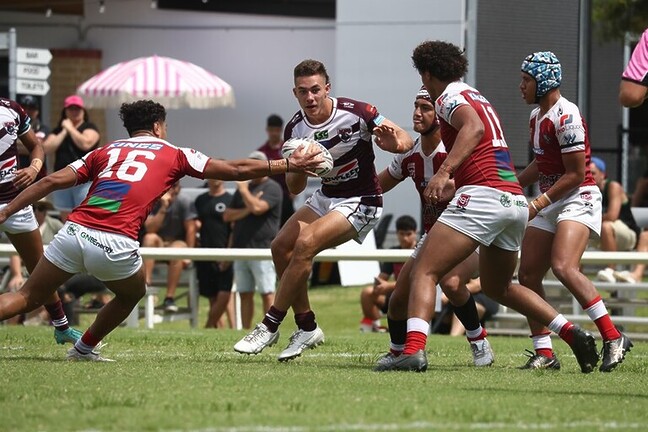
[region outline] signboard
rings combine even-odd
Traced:
[[[50,51],[46,49],[30,48],[18,47],[16,53],[17,51],[17,63],[26,63],[40,65],[48,65],[52,58],[52,55]]]
[[[43,96],[47,94],[50,88],[47,80],[51,72],[48,65],[52,58],[51,52],[47,49],[16,47],[16,58],[17,62],[16,67],[16,93]]]
[[[16,82],[16,93],[21,94],[26,94],[33,95],[42,96],[46,95],[49,91],[50,87],[47,81],[43,80],[17,79]]]

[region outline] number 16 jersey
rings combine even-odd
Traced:
[[[73,210],[67,219],[84,226],[127,236],[136,240],[143,223],[157,199],[162,196],[169,187],[186,175],[202,179],[209,157],[193,149],[176,147],[164,140],[150,136],[140,136],[116,141],[95,150],[67,166],[75,171],[78,185],[92,180],[88,195],[80,205]]]

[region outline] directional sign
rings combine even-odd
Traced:
[[[40,80],[45,80],[49,77],[51,72],[48,66],[35,65],[23,63],[17,63],[17,69],[16,74],[17,78],[35,79]]]
[[[21,94],[40,95],[38,96],[46,95],[49,91],[50,87],[47,81],[42,80],[16,79],[16,93]]]
[[[16,52],[17,54],[17,62],[22,63],[34,64],[41,65],[48,65],[52,58],[52,55],[50,51],[46,49],[30,48],[18,47]]]

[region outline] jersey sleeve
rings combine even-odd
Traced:
[[[403,172],[402,166],[404,154],[395,154],[388,168],[388,172],[394,179],[401,180],[405,179],[405,175]]]
[[[628,64],[622,75],[623,79],[647,86],[648,86],[648,28],[642,35],[642,36],[635,48]]]
[[[204,179],[204,170],[210,158],[204,154],[194,149],[186,148],[180,148],[180,163],[184,174],[195,178]]]
[[[24,109],[23,109],[21,105],[12,100],[10,105],[11,109],[15,110],[19,117],[19,125],[17,133],[18,136],[21,136],[28,132],[31,128],[31,119]]]
[[[370,104],[362,102],[360,107],[359,114],[363,120],[367,127],[368,132],[372,133],[374,128],[382,123],[386,119],[378,111],[376,107]]]
[[[88,153],[81,158],[73,162],[68,165],[76,174],[77,178],[76,184],[81,184],[85,183],[94,178],[91,172],[91,167],[95,160],[97,156],[99,148]]]
[[[452,116],[460,106],[469,105],[468,101],[465,98],[461,93],[452,93],[448,92],[448,93],[443,94],[436,100],[435,105],[435,109],[437,114],[444,120],[450,125]]]
[[[581,151],[585,151],[585,128],[579,111],[573,106],[569,106],[562,115],[557,117],[554,124],[557,138],[562,153],[567,153]]]

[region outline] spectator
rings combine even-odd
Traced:
[[[42,144],[49,133],[49,128],[41,122],[40,115],[40,105],[38,100],[35,96],[25,95],[20,99],[19,103],[28,115],[30,117],[32,130],[33,130],[39,143]],[[19,167],[26,167],[30,165],[29,153],[19,138],[18,143],[18,147]],[[47,163],[45,162],[36,178],[39,179],[46,175],[47,171],[46,167]]]
[[[614,276],[618,282],[635,283],[642,282],[644,272],[646,267],[646,263],[640,263],[635,265],[631,271],[625,270],[618,272],[614,271]],[[648,231],[644,230],[640,234],[636,249],[637,252],[648,252]]]
[[[281,186],[267,176],[248,181],[237,182],[237,191],[234,195],[231,205],[224,213],[223,218],[226,222],[234,222],[232,248],[269,248],[279,229],[282,197]],[[251,328],[254,311],[254,304],[253,297],[255,290],[261,294],[263,304],[264,314],[273,303],[277,277],[273,262],[269,260],[240,260],[234,262],[234,273],[237,290],[241,299],[241,314],[242,324],[245,329]],[[248,158],[264,161],[268,160],[265,154],[259,151],[253,151]]]
[[[211,179],[207,181],[208,191],[196,198],[195,205],[200,236],[200,247],[213,248],[225,248],[231,246],[231,224],[224,221],[223,214],[231,204],[232,194],[226,191],[222,180]],[[223,327],[220,323],[223,313],[227,311],[228,304],[230,300],[233,281],[233,272],[231,262],[227,261],[196,261],[195,265],[200,294],[208,298],[210,305],[208,316],[205,328]],[[230,319],[230,327],[233,327],[232,323]]]
[[[74,161],[79,159],[98,146],[100,139],[99,131],[96,125],[90,121],[82,98],[74,94],[65,98],[60,120],[57,127],[47,137],[43,143],[45,154],[54,154],[54,171],[58,171]],[[65,222],[70,211],[81,203],[85,199],[91,183],[74,186],[68,189],[58,190],[52,196],[54,206],[60,213],[61,220]]]
[[[360,323],[360,330],[363,332],[385,332],[386,328],[381,326],[380,317],[388,312],[389,299],[396,286],[396,281],[405,263],[401,262],[394,263],[388,262],[383,262],[381,266],[380,274],[376,277],[373,285],[365,287],[361,292],[360,301],[363,313],[363,318]],[[399,245],[390,249],[415,249],[417,242],[417,225],[415,220],[410,216],[407,215],[399,217],[396,221],[396,232]],[[393,276],[393,280],[389,279]]]
[[[622,105],[630,108],[640,106],[644,101],[648,95],[648,29],[646,29],[642,35],[633,52],[629,62],[623,73],[619,93],[619,100]]]
[[[162,196],[144,222],[145,232],[142,242],[142,247],[194,248],[196,243],[196,226],[194,221],[196,217],[195,209],[190,199],[185,195],[181,193],[181,187],[179,181],[171,186]],[[162,306],[166,312],[173,313],[177,312],[178,308],[175,302],[175,294],[180,278],[183,269],[189,266],[192,261],[186,260],[173,259],[168,261],[166,294]],[[151,286],[155,259],[146,259],[144,262],[146,274],[146,284]]]
[[[466,331],[465,327],[455,313],[455,308],[450,302],[446,295],[442,294],[442,310],[437,318],[436,316],[431,326],[431,333],[446,333],[452,336],[463,336]],[[475,278],[466,284],[467,289],[470,291],[475,301],[478,317],[483,326],[487,320],[488,320],[498,313],[499,309],[499,304],[484,294],[481,290],[480,278]]]
[[[267,141],[258,150],[264,153],[269,160],[283,159],[281,149],[284,142],[282,138],[283,128],[283,119],[275,114],[271,114],[267,119],[266,131],[267,135]],[[269,177],[280,184],[283,194],[280,226],[283,226],[286,221],[294,214],[294,196],[289,192],[286,181],[286,176],[282,174]]]
[[[620,183],[607,178],[605,161],[597,157],[592,157],[589,169],[602,195],[602,220],[600,242],[594,242],[603,251],[630,251],[635,249],[640,230],[635,221],[631,211],[631,203],[623,187]],[[597,273],[597,280],[608,282],[616,282],[615,264],[610,264],[605,268]]]

